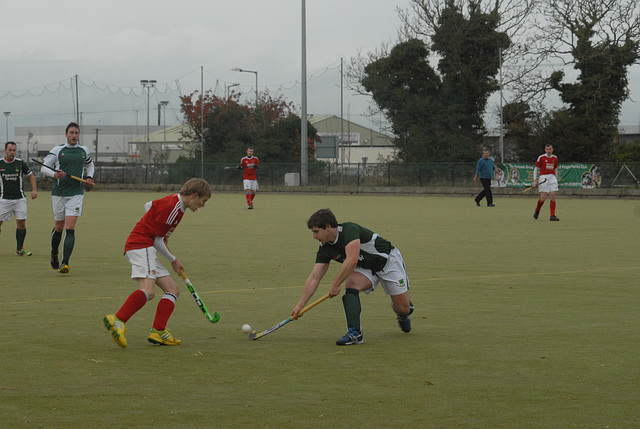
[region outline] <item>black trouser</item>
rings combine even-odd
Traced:
[[[491,179],[480,178],[481,183],[483,187],[483,190],[479,193],[475,199],[478,204],[485,196],[488,204],[493,204],[493,199],[491,189]]]

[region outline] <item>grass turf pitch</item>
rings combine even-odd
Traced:
[[[127,235],[143,213],[143,203],[167,194],[91,192],[86,195],[84,213],[77,223],[76,245],[67,276],[49,268],[48,245],[52,222],[49,194],[44,192],[30,202],[25,248],[35,254],[30,257],[15,257],[14,220],[3,224],[0,247],[3,269],[0,300],[1,351],[0,410],[4,427],[171,427],[391,427],[636,427],[640,418],[637,363],[640,355],[637,241],[633,235],[638,223],[640,202],[629,200],[558,199],[558,222],[548,222],[548,202],[537,221],[532,219],[535,197],[497,198],[495,208],[476,207],[472,198],[451,197],[258,194],[254,211],[246,210],[243,194],[215,194],[204,209],[186,215],[169,242],[210,311],[218,311],[222,319],[214,325],[206,321],[178,275],[173,275],[183,291],[168,327],[183,344],[177,347],[155,347],[146,341],[159,295],[127,323],[128,349],[119,349],[101,323],[103,315],[115,312],[135,287],[122,251]],[[412,333],[402,334],[382,289],[362,298],[365,344],[338,348],[334,342],[346,331],[340,299],[327,300],[296,321],[258,341],[250,341],[240,328],[244,322],[261,331],[285,319],[299,298],[301,287],[312,267],[317,246],[305,224],[314,210],[328,206],[341,221],[355,221],[381,234],[401,250],[409,272],[414,311]],[[339,264],[333,265],[314,299],[326,292]]]

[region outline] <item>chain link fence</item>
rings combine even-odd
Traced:
[[[353,163],[341,165],[325,163],[311,163],[307,165],[308,186],[325,188],[356,187],[383,187],[387,188],[416,187],[468,187],[472,182],[475,173],[476,163]],[[211,163],[202,165],[198,163],[182,164],[155,164],[148,166],[137,164],[107,165],[96,165],[94,179],[101,184],[130,184],[167,185],[180,184],[193,177],[203,177],[213,186],[238,186],[242,178],[242,172],[235,165]],[[637,179],[640,175],[640,163],[600,163],[601,180],[599,188],[629,187],[637,189],[640,185]],[[262,164],[258,176],[260,187],[285,187],[285,176],[289,174],[301,175],[301,164]],[[32,170],[39,174],[39,165],[31,165]]]

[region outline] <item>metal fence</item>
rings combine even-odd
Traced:
[[[426,163],[422,164],[400,163],[355,163],[340,165],[324,163],[311,163],[307,165],[308,185],[314,187],[431,187],[462,187],[469,186],[475,173],[476,163]],[[148,167],[141,164],[97,165],[94,178],[98,183],[109,184],[154,184],[163,185],[183,183],[190,178],[203,176],[212,186],[223,185],[237,186],[242,177],[242,173],[229,164],[186,164],[155,164]],[[602,180],[600,188],[624,187],[639,188],[640,163],[599,163]],[[264,163],[260,168],[258,177],[260,186],[285,186],[285,176],[289,173],[301,173],[301,164],[272,164]],[[40,168],[33,164],[32,169],[37,172]]]

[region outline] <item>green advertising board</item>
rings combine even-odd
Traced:
[[[600,168],[594,164],[571,163],[567,164],[559,164],[557,170],[558,182],[560,188],[595,188],[600,187],[601,179]],[[502,175],[497,175],[494,179],[493,186],[498,187],[530,187],[533,181],[534,165],[530,164],[510,163],[504,163],[502,170]]]

